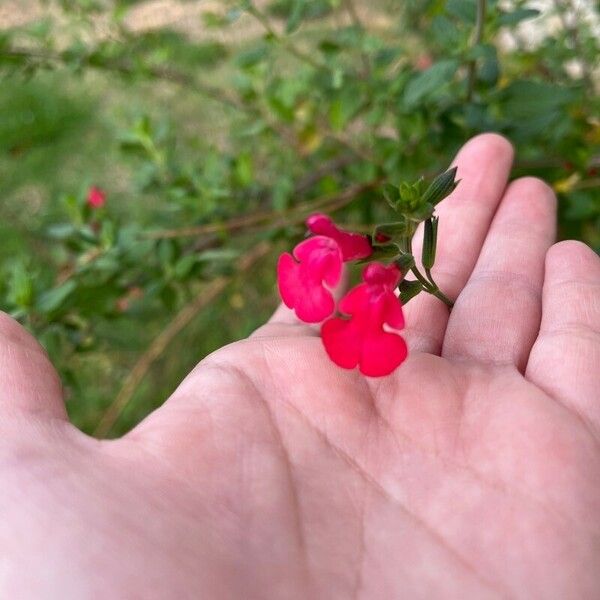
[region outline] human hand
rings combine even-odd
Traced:
[[[422,293],[405,307],[410,358],[389,378],[369,379],[330,363],[315,332],[283,308],[250,338],[223,348],[201,362],[163,406],[120,440],[100,441],[86,437],[67,422],[57,375],[36,342],[10,318],[0,315],[0,592],[2,598],[368,598],[592,598],[600,587],[600,259],[579,242],[554,243],[556,202],[551,189],[531,177],[506,185],[513,154],[507,141],[490,133],[470,140],[456,159],[461,186],[436,209],[441,216],[435,279],[456,302],[452,313],[437,299]]]

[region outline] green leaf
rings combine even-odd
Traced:
[[[187,277],[197,262],[197,257],[194,255],[187,255],[178,260],[176,264],[174,269],[174,273],[175,277],[179,279],[183,279]]]
[[[75,281],[69,280],[63,284],[40,295],[36,303],[36,309],[45,314],[54,312],[61,307],[77,287]]]
[[[547,82],[523,80],[513,82],[503,90],[505,112],[512,120],[517,122],[521,119],[525,119],[556,111],[571,101],[574,96],[574,92],[568,88]]]
[[[411,79],[406,87],[403,100],[406,108],[414,108],[423,100],[432,95],[451,81],[459,65],[458,61],[454,59],[447,59],[437,63],[425,71],[419,73]]]
[[[215,249],[207,250],[197,255],[197,260],[200,262],[227,261],[234,260],[240,256],[240,252],[232,248],[223,248],[221,249]]]
[[[26,266],[21,260],[12,265],[9,271],[7,286],[7,300],[18,307],[23,308],[31,306],[33,298],[33,279],[32,275]]]
[[[476,4],[475,0],[448,0],[446,4],[446,12],[463,21],[470,24],[475,22],[476,16]]]
[[[305,14],[306,6],[306,0],[294,0],[292,4],[292,9],[286,24],[286,33],[290,34],[297,30],[302,23]]]
[[[512,26],[517,24],[524,20],[535,18],[541,14],[539,10],[530,8],[520,8],[510,12],[506,12],[501,14],[498,19],[498,24],[504,26]]]

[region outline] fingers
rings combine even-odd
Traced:
[[[458,167],[457,178],[461,180],[456,190],[436,207],[436,213],[439,217],[438,241],[436,262],[432,271],[434,279],[444,293],[454,300],[463,288],[476,262],[491,221],[505,189],[513,159],[513,148],[507,140],[497,134],[484,134],[471,139],[459,152],[453,164]],[[411,352],[416,350],[440,354],[448,317],[448,309],[439,299],[422,292],[406,306],[406,336]],[[416,258],[420,257],[422,240],[422,226],[414,237],[413,250]]]
[[[476,265],[450,316],[441,354],[447,358],[470,358],[478,361],[513,364],[523,371],[539,328],[545,255],[555,238],[556,199],[552,190],[540,180],[533,178],[523,178],[512,183],[506,191],[492,223]]]
[[[23,414],[40,415],[44,417],[67,419],[67,415],[62,397],[62,388],[57,374],[49,361],[45,352],[32,336],[14,320],[4,313],[0,311],[0,421],[4,415]]]
[[[587,246],[579,242],[569,241],[556,244],[547,252],[545,281],[543,286],[542,319],[539,334],[532,349],[526,369],[526,377],[578,414],[600,435],[600,258]]]

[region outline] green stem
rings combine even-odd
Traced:
[[[424,270],[425,270],[425,275],[430,282],[432,286],[437,287],[432,277],[431,271],[430,269],[426,267]]]
[[[413,267],[411,271],[422,285],[424,290],[436,297],[446,304],[451,309],[453,308],[454,302],[444,294],[433,280],[429,269],[425,269],[429,280],[423,276],[417,267]]]
[[[417,279],[423,286],[426,291],[430,291],[431,287],[432,289],[432,284],[421,274],[417,267],[413,267],[412,266],[411,271],[415,276]]]
[[[474,47],[480,44],[483,38],[486,9],[486,0],[477,0],[477,9],[475,29],[472,47]],[[474,59],[470,61],[468,68],[468,79],[467,102],[472,100],[475,85],[476,73],[476,60]]]
[[[429,292],[430,293],[439,299],[447,305],[449,309],[452,309],[454,305],[454,302],[443,293],[440,289],[436,287],[432,290],[428,290]]]

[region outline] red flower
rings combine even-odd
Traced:
[[[330,238],[336,241],[341,250],[344,262],[366,258],[372,254],[372,249],[367,237],[360,234],[347,232],[338,228],[327,215],[317,213],[310,216],[306,222],[307,226],[312,233]]]
[[[294,309],[298,318],[305,322],[312,323],[320,322],[330,316],[335,308],[335,302],[331,293],[324,285],[324,283],[333,288],[340,280],[342,269],[342,253],[336,241],[328,237],[322,236],[315,236],[302,242],[295,247],[293,256],[286,252],[280,256],[277,268],[279,290],[284,303],[290,308]]]
[[[93,185],[88,192],[87,199],[87,203],[90,207],[95,208],[100,208],[104,206],[106,199],[105,193],[99,188]]]
[[[393,292],[399,281],[402,274],[394,264],[388,267],[380,263],[371,263],[363,272],[363,283],[352,289],[339,303],[340,312],[350,315],[350,319],[338,318],[330,319],[323,324],[321,334],[326,351],[335,364],[350,370],[358,366],[363,375],[375,377],[388,375],[407,358],[407,345],[399,333],[386,330],[384,326],[398,330],[404,328],[404,318],[400,301]]]

